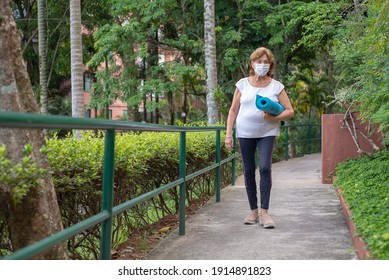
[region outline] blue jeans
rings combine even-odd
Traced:
[[[244,176],[246,189],[251,210],[258,209],[257,186],[255,177],[256,163],[255,161],[256,149],[258,149],[259,155],[260,186],[260,203],[262,209],[269,209],[270,194],[272,185],[271,169],[272,155],[275,139],[275,135],[262,138],[239,138],[240,147],[241,151],[244,169]]]

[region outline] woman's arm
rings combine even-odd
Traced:
[[[294,111],[291,104],[290,100],[285,90],[284,91],[283,89],[278,98],[279,99],[279,103],[283,106],[285,110],[280,114],[276,116],[272,115],[273,114],[265,113],[264,111],[264,119],[268,121],[280,121],[292,118],[294,115]]]
[[[232,131],[237,115],[239,111],[240,105],[240,99],[241,95],[240,91],[236,87],[234,94],[233,100],[231,105],[227,119],[226,135],[225,144],[227,148],[232,149],[233,146]]]

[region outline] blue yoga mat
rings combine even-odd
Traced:
[[[276,116],[283,112],[285,110],[283,106],[280,104],[269,99],[270,98],[259,96],[261,95],[257,95],[256,98],[256,107],[261,110],[265,112],[269,113]]]

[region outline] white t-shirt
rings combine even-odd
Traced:
[[[272,122],[266,121],[263,117],[263,112],[257,108],[255,104],[256,100],[256,95],[267,97],[272,100],[278,102],[278,97],[284,88],[283,84],[273,79],[267,87],[255,87],[251,85],[247,77],[241,79],[236,83],[236,87],[240,90],[241,94],[240,102],[240,106],[236,121],[236,132],[238,138],[260,138],[270,136],[278,136],[280,133],[280,122]]]

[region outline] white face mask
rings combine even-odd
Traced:
[[[254,66],[254,70],[256,74],[256,75],[261,76],[261,77],[266,75],[268,72],[270,68],[270,64],[263,64],[255,63]]]

